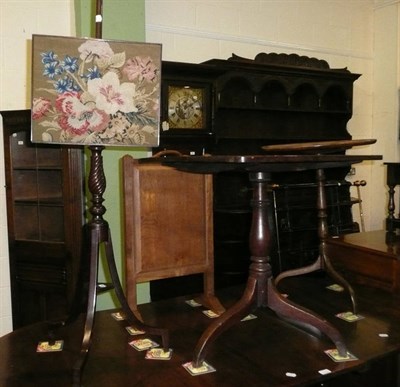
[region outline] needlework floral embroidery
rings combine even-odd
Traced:
[[[94,144],[140,146],[157,146],[159,135],[159,110],[161,70],[161,45],[150,44],[38,35],[33,36],[32,137],[33,142],[46,142],[70,144]]]

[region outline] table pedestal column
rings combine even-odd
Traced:
[[[347,350],[343,339],[338,330],[325,320],[312,312],[298,306],[281,295],[275,287],[271,269],[269,255],[271,243],[271,232],[269,212],[269,201],[267,189],[270,182],[270,173],[264,172],[250,172],[249,177],[253,187],[253,194],[251,205],[253,214],[250,235],[250,243],[251,261],[249,275],[244,293],[241,299],[212,323],[200,338],[194,350],[193,367],[199,367],[204,360],[209,346],[220,334],[239,322],[247,315],[259,307],[268,307],[282,317],[303,325],[317,328],[334,342],[341,356],[346,356]]]

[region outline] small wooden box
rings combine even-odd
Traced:
[[[326,242],[327,246],[327,253],[334,267],[343,273],[344,276],[351,282],[378,288],[395,293],[399,293],[400,287],[400,240],[398,236],[389,237],[388,233],[384,230],[373,231],[343,235],[337,238],[331,238]]]

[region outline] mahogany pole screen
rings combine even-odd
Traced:
[[[102,218],[106,211],[103,197],[106,187],[106,179],[103,166],[102,152],[106,146],[147,147],[156,147],[159,143],[161,73],[161,45],[144,43],[100,39],[102,35],[102,2],[98,0],[96,4],[96,39],[41,35],[33,35],[32,64],[32,81],[31,140],[36,143],[89,146],[91,152],[88,185],[91,196],[92,205],[89,210],[92,217],[86,227],[89,250],[83,259],[88,261],[88,287],[86,316],[80,355],[73,367],[73,386],[81,386],[82,372],[90,346],[96,306],[97,292],[114,289],[126,319],[130,324],[151,334],[161,336],[163,347],[168,348],[168,334],[167,330],[144,326],[132,313],[125,297],[116,267],[109,224]],[[100,245],[105,247],[105,253],[112,284],[97,284]]]
[[[103,10],[103,1],[101,0],[96,0],[96,7],[95,26],[95,36],[97,39],[101,39],[102,37],[102,30]]]

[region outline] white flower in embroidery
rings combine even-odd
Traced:
[[[104,58],[108,58],[113,57],[114,53],[110,46],[107,42],[95,40],[88,40],[82,44],[78,49],[80,53],[80,58],[85,62],[89,62],[95,59]]]
[[[88,91],[94,98],[97,108],[109,114],[114,114],[119,111],[125,113],[136,112],[137,110],[134,104],[134,97],[136,93],[136,89],[133,83],[120,83],[119,79],[116,73],[112,72],[108,72],[102,78],[98,78],[88,81]]]

